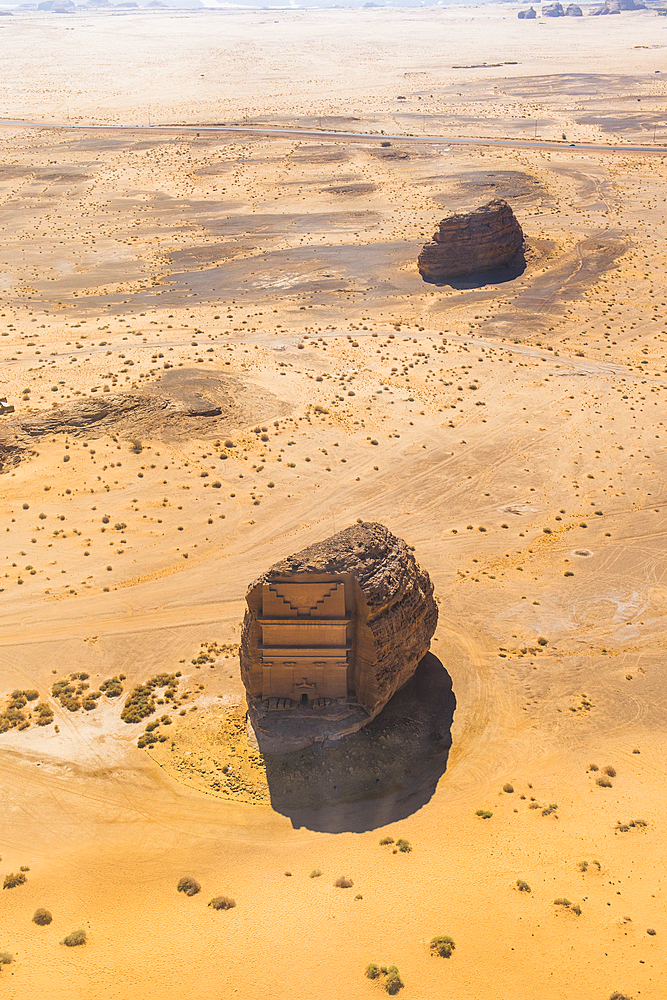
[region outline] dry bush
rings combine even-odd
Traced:
[[[522,892],[526,892],[530,893],[532,891],[530,886],[525,880],[519,879],[516,882],[517,889]]]
[[[40,907],[35,912],[32,919],[34,923],[40,926],[44,926],[49,925],[52,921],[52,915],[49,910]]]
[[[215,897],[209,902],[208,906],[216,910],[228,910],[233,908],[237,905],[234,900],[224,895]]]
[[[183,876],[179,881],[177,887],[177,891],[181,892],[190,897],[195,895],[200,891],[201,887],[197,880],[190,876]]]
[[[353,880],[344,876],[340,876],[334,881],[334,886],[338,888],[350,888],[354,886]]]
[[[5,876],[3,885],[3,889],[10,889],[23,884],[27,881],[26,875],[22,872],[18,873],[11,873]]]
[[[87,940],[87,935],[85,930],[79,929],[66,936],[61,943],[69,947],[80,946],[86,944]]]
[[[433,953],[445,958],[450,958],[452,953],[455,948],[455,944],[453,940],[450,936],[445,935],[443,936],[437,936],[432,939],[430,943],[430,948]]]

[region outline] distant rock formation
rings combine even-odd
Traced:
[[[247,605],[240,647],[241,672],[247,695],[250,722],[262,752],[289,752],[317,742],[336,739],[358,730],[374,718],[409,679],[428,650],[437,622],[438,612],[429,575],[419,567],[407,545],[379,523],[358,523],[276,564],[252,584],[246,596]]]
[[[441,221],[432,241],[425,244],[418,258],[418,267],[425,280],[436,282],[450,278],[504,266],[516,259],[523,246],[523,232],[509,205],[503,199],[495,199],[470,213],[453,215]]]
[[[647,5],[640,0],[606,0],[604,5],[591,10],[590,16],[618,15],[623,11],[630,11],[643,9],[647,9]]]
[[[522,10],[518,12],[517,17],[520,19],[535,19],[537,15],[532,5],[528,10]]]
[[[565,16],[565,12],[560,2],[556,2],[542,7],[542,16],[547,17],[560,17]]]
[[[565,10],[565,16],[583,17],[583,12],[581,7],[571,2]]]

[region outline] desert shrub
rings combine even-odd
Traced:
[[[383,837],[379,842],[381,846],[389,845],[394,843],[394,838],[390,837]]]
[[[69,934],[63,939],[62,943],[68,947],[80,946],[86,944],[87,940],[86,930],[80,929]]]
[[[589,767],[589,771],[596,772],[600,769],[599,768],[596,764],[590,764]]]
[[[136,454],[140,454],[142,452],[143,448],[142,442],[138,439],[134,438],[131,441],[131,446],[130,451]]]
[[[581,909],[579,905],[577,904],[573,904],[570,908],[573,913],[578,916],[581,915]]]
[[[323,872],[319,869],[313,869],[310,873],[309,877],[312,878],[316,878],[321,876]]]
[[[6,952],[0,952],[0,966],[7,964],[11,964],[13,961],[13,957],[10,953]]]
[[[613,766],[608,766],[603,769],[605,775],[612,778],[616,777],[617,773]]]
[[[361,894],[356,894],[354,898],[356,900],[354,901],[363,900],[363,895]]]
[[[20,872],[25,872],[30,871],[30,868],[31,867],[23,865],[25,866],[20,866]]]
[[[514,792],[514,790],[513,786],[509,783],[505,783],[503,786],[503,792],[510,794]]]
[[[378,965],[374,963],[369,963],[366,967],[364,974],[368,979],[375,980],[381,976],[380,969]]]
[[[10,889],[23,884],[27,881],[26,875],[22,872],[18,873],[11,873],[5,876],[3,885],[3,889]]]
[[[647,934],[651,936],[655,936],[656,934],[656,930],[653,928],[647,928]]]
[[[396,995],[404,985],[397,970],[395,971],[390,971],[385,980],[384,984],[384,988],[387,993],[391,995]]]
[[[516,884],[518,890],[522,892],[526,892],[530,893],[532,891],[530,885],[526,881],[521,879],[517,879]]]
[[[49,925],[52,921],[52,915],[49,910],[40,907],[35,912],[32,919],[34,923],[40,926],[44,926]]]
[[[178,684],[177,675],[173,674],[162,673],[152,678],[144,684],[137,685],[131,692],[127,699],[121,714],[121,719],[128,724],[138,722],[155,712],[156,704],[154,693],[157,688],[176,688]]]
[[[631,1000],[633,999],[629,996],[616,991],[611,995],[610,1000]]]
[[[412,847],[409,841],[402,838],[396,839],[396,847],[400,852],[404,853],[408,853],[412,851]]]
[[[340,876],[334,881],[334,886],[340,888],[350,888],[354,886],[353,880],[344,876]]]
[[[475,815],[480,818],[487,819],[492,817],[493,813],[491,811],[480,809],[476,811]]]
[[[583,860],[578,863],[578,867],[581,872],[586,872],[589,866],[588,861]]]
[[[606,777],[601,777],[596,780],[596,784],[600,787],[609,788],[613,787],[611,781]]]
[[[440,956],[440,957],[449,958],[455,948],[455,944],[453,940],[450,936],[445,935],[443,936],[437,936],[432,939],[430,943],[430,948],[432,952]]]
[[[226,910],[234,908],[236,904],[234,900],[226,896],[216,896],[209,902],[208,906],[216,910]]]
[[[542,816],[546,816],[554,814],[558,810],[558,806],[555,802],[546,807],[542,811]]]
[[[109,698],[119,697],[123,690],[123,686],[119,677],[115,676],[105,680],[99,687],[100,691],[104,693]]]
[[[565,897],[561,897],[554,900],[554,905],[564,906],[568,908],[573,904]]]
[[[193,896],[200,891],[201,887],[197,880],[190,876],[183,876],[179,881],[177,887],[177,891],[185,893],[189,897]]]

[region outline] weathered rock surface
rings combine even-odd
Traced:
[[[383,709],[389,700],[411,677],[428,650],[437,623],[438,613],[429,576],[418,565],[406,543],[380,524],[367,522],[354,525],[275,564],[249,587],[240,647],[241,675],[246,688],[250,722],[260,749],[267,752],[291,751],[316,742],[337,739],[362,728]],[[326,699],[315,699],[308,706],[289,699],[264,698],[266,683],[262,654],[262,596],[268,586],[304,586],[304,581],[344,586],[347,619],[347,696],[326,704]],[[301,616],[293,622],[306,621],[306,628],[323,620]]]
[[[591,10],[590,16],[618,15],[623,11],[630,11],[643,9],[647,9],[646,4],[639,0],[608,0],[604,5]]]
[[[532,6],[527,10],[522,10],[518,12],[517,17],[520,19],[536,19],[536,12]]]
[[[430,243],[425,244],[418,258],[418,267],[425,280],[436,281],[500,267],[510,263],[517,258],[523,246],[523,232],[510,206],[503,199],[496,199],[470,213],[456,214],[442,220]]]
[[[565,16],[565,12],[560,2],[556,2],[542,7],[542,16],[547,17],[560,17]]]
[[[565,10],[565,16],[583,17],[583,12],[580,6],[573,4],[569,4]]]

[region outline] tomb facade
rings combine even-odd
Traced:
[[[246,688],[250,722],[261,749],[295,748],[319,740],[334,739],[360,728],[382,709],[394,692],[408,680],[427,651],[438,618],[429,576],[419,568],[408,546],[381,525],[368,523],[355,525],[273,566],[249,588],[240,651],[242,679]]]

